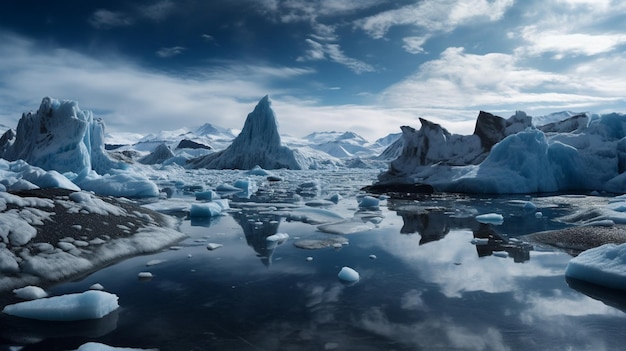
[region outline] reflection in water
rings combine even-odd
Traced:
[[[257,252],[257,256],[261,258],[261,262],[268,267],[272,264],[272,255],[276,246],[274,245],[268,246],[266,238],[277,233],[281,221],[281,217],[273,214],[261,214],[256,211],[244,210],[244,211],[232,213],[233,218],[243,229],[247,243],[250,246]]]
[[[533,248],[532,245],[522,242],[509,240],[509,238],[496,232],[493,225],[489,224],[479,223],[478,228],[473,230],[474,238],[484,239],[488,239],[487,244],[481,245],[476,245],[477,255],[481,257],[493,255],[494,252],[507,252],[508,256],[513,258],[514,262],[521,263],[530,260],[530,252]]]
[[[41,321],[9,316],[2,314],[0,317],[0,345],[4,344],[1,339],[10,341],[11,343],[26,344],[30,344],[39,343],[43,340],[51,338],[71,338],[75,337],[96,338],[109,334],[117,328],[118,322],[119,309],[118,309],[99,319],[68,322]]]
[[[623,291],[604,287],[593,284],[569,277],[566,277],[567,284],[572,288],[596,300],[598,300],[609,306],[616,308],[626,313],[626,296]]]
[[[403,218],[403,225],[400,230],[400,234],[411,234],[416,233],[421,236],[420,245],[443,239],[452,229],[471,229],[475,238],[488,239],[487,243],[475,246],[479,257],[489,256],[496,252],[505,252],[516,262],[520,263],[529,260],[532,248],[529,244],[510,239],[504,234],[498,233],[493,225],[477,222],[474,216],[458,216],[458,212],[444,207],[434,207],[420,204],[415,202],[397,201],[389,200],[389,208]]]

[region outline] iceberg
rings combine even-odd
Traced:
[[[481,111],[473,134],[468,136],[453,135],[440,126],[422,119],[422,128],[418,131],[408,126],[402,127],[403,148],[401,155],[392,162],[387,171],[379,175],[378,187],[392,187],[399,184],[426,184],[438,191],[473,193],[493,193],[502,194],[574,191],[605,191],[623,194],[626,189],[626,115],[618,114],[573,116],[568,120],[539,127],[531,125],[531,117],[520,111],[507,120]]]
[[[101,318],[115,310],[119,307],[118,302],[118,297],[114,294],[101,291],[91,290],[82,293],[70,294],[22,302],[5,306],[2,312],[11,315],[24,318],[49,321],[74,321]]]
[[[15,131],[9,129],[0,139],[0,157],[10,162],[9,171],[17,173],[10,187],[3,184],[7,190],[13,191],[26,189],[59,187],[72,190],[90,190],[103,195],[134,197],[147,197],[158,196],[158,190],[155,184],[146,177],[134,171],[130,170],[127,163],[111,159],[105,150],[104,137],[105,124],[103,120],[94,117],[91,111],[79,109],[77,101],[55,99],[46,96],[37,111],[23,114]],[[23,181],[35,184],[33,188]]]
[[[258,103],[252,112],[248,114],[241,132],[226,149],[190,160],[187,165],[191,168],[226,169],[251,169],[257,166],[264,169],[292,169],[299,170],[309,168],[313,165],[331,161],[332,157],[322,157],[320,152],[313,150],[308,150],[291,149],[282,145],[281,138],[279,134],[277,121],[268,95],[266,95]]]
[[[341,281],[350,282],[355,282],[359,280],[360,276],[358,272],[353,269],[349,267],[342,267],[339,273],[338,272],[338,277]]]
[[[626,244],[617,245],[613,244],[607,244],[584,251],[576,257],[570,260],[566,268],[565,273],[566,277],[573,278],[606,287],[615,289],[626,290]]]

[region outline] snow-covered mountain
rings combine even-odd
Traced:
[[[295,169],[307,169],[313,167],[318,167],[322,164],[335,164],[333,158],[305,148],[299,149],[291,149],[282,145],[275,114],[271,107],[270,97],[266,95],[259,102],[251,113],[247,117],[241,132],[226,149],[215,153],[206,155],[189,161],[189,167],[194,168],[225,169],[251,169],[257,165],[266,169],[276,169],[280,168]]]

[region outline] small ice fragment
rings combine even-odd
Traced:
[[[118,308],[118,296],[107,292],[90,290],[82,293],[70,294],[22,302],[5,306],[2,312],[15,316],[39,320],[54,321],[72,321],[101,318]]]
[[[215,202],[204,203],[192,204],[189,213],[189,217],[210,217],[219,216],[221,213],[223,208],[219,204]]]
[[[192,254],[188,254],[187,258],[188,256],[188,258],[192,258]]]
[[[27,300],[34,300],[47,297],[48,295],[42,288],[35,286],[28,286],[12,290],[14,294],[19,298]]]
[[[151,260],[146,263],[146,266],[150,267],[151,266],[157,266],[155,265],[160,264],[166,261],[164,260]]]
[[[153,276],[151,272],[139,272],[138,274],[138,278],[141,279],[151,279]]]
[[[350,282],[355,282],[359,280],[360,278],[359,273],[353,269],[349,267],[343,267],[340,271],[338,275],[338,278],[343,281]]]
[[[536,212],[535,213],[535,217],[538,218],[542,218],[543,216],[542,212],[538,211]]]
[[[471,242],[474,245],[487,245],[489,242],[489,238],[473,238]]]
[[[343,245],[340,243],[334,243],[332,246],[337,249],[342,248]]]
[[[503,223],[504,218],[501,214],[493,213],[486,213],[488,214],[484,214],[476,216],[475,218],[478,222],[486,224],[494,224],[498,225]]]
[[[336,193],[331,196],[330,195],[329,201],[330,201],[336,204],[342,199],[342,196],[340,194]]]
[[[370,257],[369,258],[373,260],[377,259],[377,256],[373,254],[372,254],[368,256]]]
[[[266,241],[276,242],[279,241],[283,241],[289,238],[289,235],[286,233],[278,233],[268,236],[266,239]]]
[[[216,199],[220,199],[220,195],[215,192],[216,191],[208,190],[210,191],[199,192],[195,193],[196,200],[204,200],[211,201]]]
[[[208,243],[207,245],[207,249],[211,251],[215,250],[223,246],[222,244],[214,243]]]
[[[182,246],[172,246],[168,249],[173,250],[179,250],[183,248]]]
[[[509,256],[508,252],[504,251],[494,251],[492,254],[493,256],[505,258],[509,257]]]
[[[312,261],[313,259],[313,257],[309,256],[307,258],[306,256],[306,261]]]
[[[102,286],[100,283],[96,283],[92,285],[89,288],[89,290],[104,290],[103,284]]]
[[[529,212],[532,212],[536,210],[537,208],[537,207],[533,202],[529,201],[527,201],[524,205],[524,209]]]
[[[370,209],[374,208],[378,208],[380,203],[378,199],[374,197],[370,196],[364,196],[359,202],[359,208],[366,208]]]

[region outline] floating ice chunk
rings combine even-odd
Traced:
[[[361,232],[373,229],[376,226],[370,222],[363,222],[359,220],[352,219],[338,222],[320,225],[316,228],[324,233],[345,235],[350,234]]]
[[[493,213],[489,213],[485,214],[479,215],[475,217],[476,220],[481,223],[499,225],[503,223],[504,219],[502,215],[501,214]]]
[[[245,192],[246,193],[250,194],[254,193],[257,189],[256,184],[252,179],[246,178],[248,179],[242,179],[236,180],[233,184],[233,186]]]
[[[146,263],[146,266],[152,266],[160,264],[166,261],[167,260],[159,259],[153,259],[155,260],[151,260]]]
[[[42,288],[35,286],[28,286],[12,290],[14,294],[19,298],[27,300],[33,300],[47,297],[48,295]]]
[[[377,259],[377,256],[373,254],[372,254],[368,256],[370,257],[369,258],[373,260]]]
[[[256,166],[250,170],[249,170],[245,173],[248,175],[267,176],[272,175],[272,173],[262,168],[258,165]]]
[[[313,257],[309,256],[307,258],[306,256],[306,261],[310,261],[309,262],[313,260]]]
[[[301,249],[305,249],[312,250],[330,247],[338,244],[340,248],[345,244],[347,245],[349,242],[346,238],[338,236],[334,236],[324,239],[311,239],[299,240],[294,242],[294,246]]]
[[[101,318],[115,310],[119,307],[117,295],[101,291],[90,290],[82,293],[70,294],[22,302],[6,306],[3,310],[4,313],[20,317],[40,320],[55,321],[72,321]]]
[[[153,274],[151,272],[143,271],[138,273],[138,278],[143,280],[144,279],[149,279],[153,278]]]
[[[366,209],[374,209],[379,207],[380,202],[377,198],[370,196],[364,196],[359,202],[359,208]]]
[[[342,268],[338,274],[338,278],[343,281],[348,282],[355,282],[359,280],[360,278],[359,273],[353,269],[349,267],[342,267]]]
[[[101,291],[104,290],[103,284],[102,286],[100,283],[94,283],[96,284],[92,284],[89,288],[89,290],[97,290]]]
[[[331,206],[335,204],[334,202],[327,200],[318,199],[314,200],[308,201],[304,204],[307,206],[312,207],[326,207]]]
[[[328,200],[336,204],[342,199],[342,196],[340,194],[336,193],[331,196],[330,196]]]
[[[535,217],[537,218],[541,218],[543,217],[543,213],[539,211],[535,212]]]
[[[216,191],[221,192],[239,192],[243,190],[239,188],[229,184],[224,183],[222,184],[221,184],[216,187]]]
[[[86,171],[71,180],[83,189],[93,191],[97,194],[120,197],[140,198],[149,197],[158,197],[159,193],[157,185],[143,175],[136,172],[131,169],[125,171],[111,170],[111,172],[101,176],[93,171]]]
[[[285,211],[284,215],[287,220],[298,221],[311,224],[322,224],[332,222],[336,222],[340,220],[344,220],[345,218],[335,212],[323,209],[306,207],[304,208],[300,208],[294,209],[290,211]]]
[[[626,290],[626,244],[617,245],[613,244],[607,244],[584,251],[576,257],[570,260],[565,271],[566,276],[599,285],[615,289]]]
[[[526,201],[524,205],[524,210],[525,210],[529,212],[534,212],[537,208],[537,207],[533,202],[529,201]]]
[[[494,256],[504,258],[510,257],[509,256],[508,252],[504,251],[495,251],[491,254]]]
[[[475,245],[488,245],[489,241],[489,239],[487,238],[473,238],[471,241],[472,244]]]
[[[279,233],[268,236],[266,239],[266,241],[271,242],[275,242],[284,241],[288,239],[289,238],[289,234],[285,233]]]
[[[76,351],[158,351],[158,349],[143,349],[135,348],[117,347],[107,346],[109,345],[93,342],[89,342],[80,346]]]
[[[200,192],[196,192],[195,194],[196,200],[205,200],[210,201],[218,199],[220,199],[220,196],[214,191],[210,190],[208,191]]]
[[[223,246],[222,244],[214,243],[208,243],[207,245],[207,249],[211,251],[215,250]]]
[[[189,216],[192,217],[210,217],[219,216],[222,211],[222,207],[218,204],[214,202],[210,202],[208,203],[192,204],[190,209]]]

